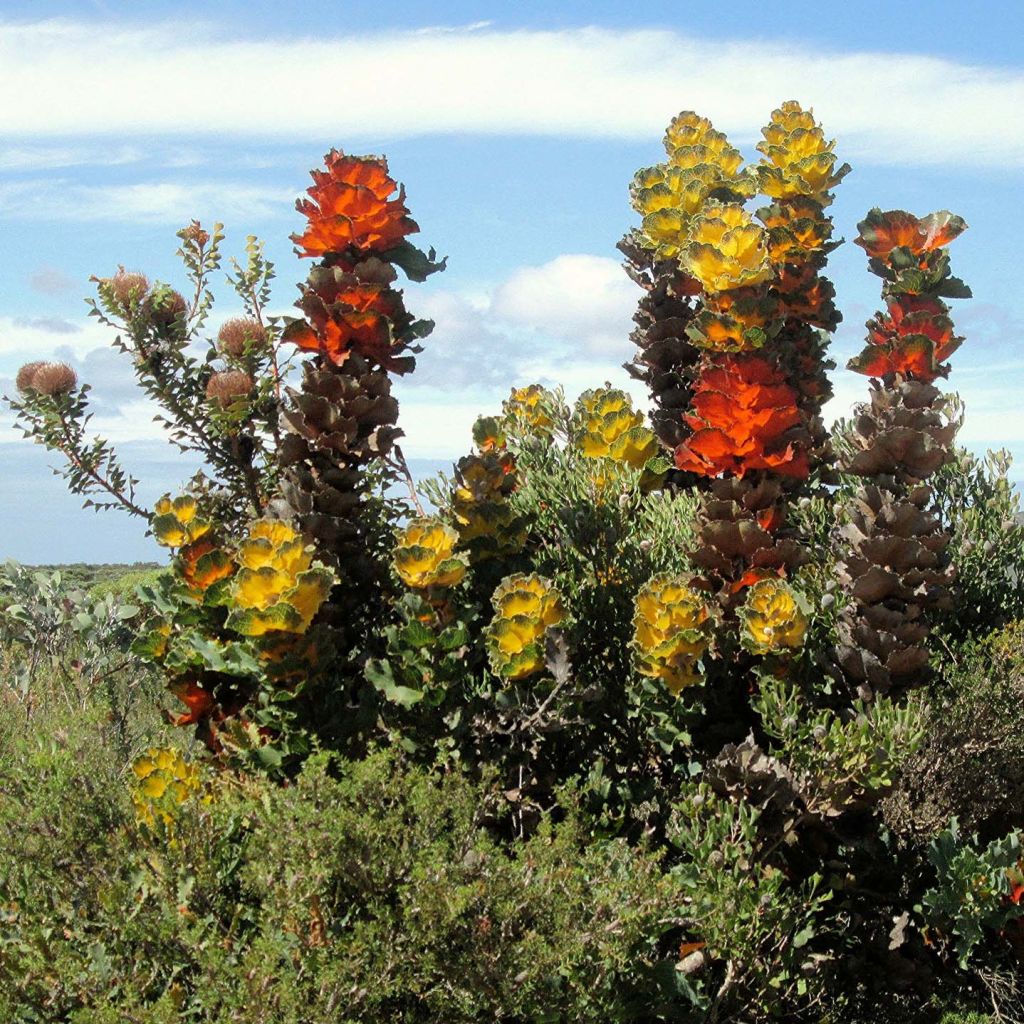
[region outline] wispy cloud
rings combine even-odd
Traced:
[[[17,145],[0,147],[0,171],[14,171],[64,168],[78,166],[117,166],[134,163],[143,158],[142,150],[133,146],[80,146],[36,145]]]
[[[1024,74],[914,54],[826,52],[789,43],[755,40],[711,43],[675,31],[616,31],[594,28],[553,31],[501,31],[483,27],[356,36],[279,39],[267,43],[233,40],[207,28],[168,23],[145,29],[56,21],[0,25],[0,130],[13,136],[40,137],[163,133],[294,138],[372,135],[375,139],[437,132],[534,133],[631,139],[655,137],[680,106],[700,109],[741,141],[752,139],[766,116],[766,96],[780,101],[795,92],[815,99],[817,112],[853,157],[884,164],[943,163],[1003,166],[1024,164]],[[347,83],[359,83],[338,97],[341,71]]]
[[[194,217],[215,217],[241,221],[276,217],[290,208],[296,192],[231,182],[195,183],[157,181],[120,185],[88,186],[61,179],[33,179],[0,184],[0,217],[90,222],[126,220],[178,224],[186,223]]]
[[[57,268],[44,264],[32,271],[28,278],[29,287],[34,291],[44,295],[55,297],[67,295],[75,290],[77,283],[74,278]]]

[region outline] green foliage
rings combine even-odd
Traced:
[[[994,633],[943,663],[941,676],[933,687],[925,720],[926,732],[920,748],[903,763],[900,784],[887,799],[883,809],[889,826],[908,843],[927,843],[955,816],[967,833],[978,832],[986,842],[1000,837],[1009,829],[1024,829],[1024,623],[1018,622]]]
[[[223,776],[213,782],[211,802],[191,801],[180,809],[172,842],[135,824],[125,777],[126,760],[111,736],[100,707],[72,716],[56,702],[45,710],[47,731],[0,729],[0,1017],[10,1022],[134,1020],[153,1024],[183,1020],[255,1022],[462,1021],[565,1019],[600,1022],[633,1019],[636,1012],[662,1014],[659,990],[652,980],[665,963],[681,890],[655,850],[615,840],[593,842],[571,791],[564,793],[558,821],[547,817],[531,840],[509,851],[486,828],[491,796],[457,772],[442,776],[409,766],[394,751],[343,764],[326,756],[312,757],[290,787]]]
[[[387,655],[367,662],[366,676],[386,702],[379,715],[388,733],[428,759],[440,754],[481,770],[495,766],[516,807],[519,828],[551,804],[553,788],[572,778],[586,778],[588,798],[619,828],[638,829],[645,820],[666,817],[669,792],[659,788],[674,775],[686,780],[693,769],[687,751],[692,706],[675,699],[662,683],[637,674],[632,660],[633,602],[638,591],[662,566],[685,567],[695,501],[692,495],[648,491],[641,483],[645,472],[610,459],[587,458],[574,443],[574,415],[558,394],[542,393],[539,405],[542,431],[512,417],[481,421],[477,444],[492,434],[508,440],[504,455],[519,483],[506,500],[528,532],[521,548],[473,558],[465,580],[430,599],[409,594],[396,603],[400,623],[384,627]],[[561,597],[568,615],[549,633],[541,671],[510,681],[489,665],[484,639],[494,615],[492,595],[517,572],[546,578]],[[454,485],[442,476],[426,485],[425,494],[456,527],[467,506]]]
[[[99,596],[67,586],[60,571],[36,571],[9,561],[0,568],[0,651],[6,663],[5,685],[23,701],[32,701],[37,686],[59,687],[69,705],[81,706],[95,688],[106,688],[110,694],[116,690],[122,673],[137,666],[129,651],[140,606],[117,598],[112,592]]]
[[[953,605],[938,621],[939,632],[950,641],[957,644],[1024,617],[1024,531],[1019,496],[1008,477],[1012,459],[1006,450],[990,452],[982,459],[960,449],[954,462],[937,473],[933,481],[939,510],[952,536],[951,554],[956,570]]]
[[[784,1016],[785,1008],[818,1004],[825,989],[824,965],[828,956],[816,951],[815,939],[821,930],[820,913],[831,897],[816,873],[795,886],[771,856],[772,850],[761,824],[761,810],[747,803],[722,798],[704,784],[677,805],[669,835],[685,856],[676,873],[688,893],[685,910],[689,935],[700,940],[689,967],[694,1002],[717,1020],[740,1009],[755,1020]],[[712,979],[704,979],[705,964],[717,961],[720,967]]]
[[[764,678],[753,705],[761,719],[762,729],[774,742],[772,752],[784,762],[797,781],[805,811],[812,816],[837,816],[872,802],[894,785],[901,764],[919,748],[924,736],[923,710],[917,702],[901,706],[883,697],[868,705],[858,702],[843,716],[827,709],[812,709],[795,688],[777,679]]]
[[[1011,900],[1011,872],[1018,871],[1023,857],[1020,835],[1012,833],[983,847],[978,846],[976,835],[969,840],[962,837],[955,818],[948,828],[938,835],[929,846],[928,857],[937,874],[937,884],[924,894],[922,901],[927,919],[951,936],[960,967],[965,969],[976,947],[984,940],[987,931],[999,929],[1009,922],[1024,917],[1024,910]]]

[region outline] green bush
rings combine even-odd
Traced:
[[[10,1022],[205,1021],[268,1022],[566,1020],[628,1020],[635,1007],[655,1008],[675,962],[671,940],[684,893],[659,852],[613,839],[593,842],[571,790],[530,840],[509,850],[497,842],[486,824],[497,814],[507,814],[507,801],[459,774],[436,775],[407,765],[393,753],[377,753],[362,762],[339,764],[326,755],[312,758],[292,786],[220,776],[209,780],[210,800],[185,804],[170,828],[140,826],[130,801],[131,771],[100,707],[70,715],[55,706],[34,729],[16,729],[5,711],[0,784],[0,1017]],[[161,740],[156,726],[145,742]]]
[[[1018,622],[994,633],[947,664],[931,695],[926,737],[920,748],[905,762],[900,783],[885,803],[884,814],[891,827],[908,841],[927,843],[956,816],[966,833],[977,832],[987,841],[1002,837],[1008,830],[1024,828],[1024,622]]]

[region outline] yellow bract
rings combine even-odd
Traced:
[[[517,574],[504,579],[494,593],[492,601],[496,614],[485,635],[493,671],[507,679],[521,679],[540,671],[545,667],[544,641],[547,630],[563,621],[565,613],[561,598],[549,579],[535,574]]]
[[[581,453],[588,458],[606,458],[625,463],[636,469],[642,469],[659,451],[655,434],[644,425],[644,414],[633,410],[631,398],[624,392],[606,387],[586,392],[579,398],[577,411],[578,429],[577,439]]]
[[[772,113],[771,121],[762,131],[765,140],[756,147],[765,155],[757,169],[760,191],[774,199],[787,200],[808,196],[814,197],[823,206],[831,202],[830,189],[842,179],[849,170],[848,164],[835,168],[837,158],[833,151],[835,142],[826,139],[820,126],[815,121],[812,112],[803,110],[796,101],[788,101]]]
[[[712,293],[760,284],[772,278],[774,273],[769,261],[764,230],[753,222],[749,214],[738,204],[713,204],[691,222],[688,242],[680,260],[684,270],[699,281],[707,292]]]
[[[151,527],[155,540],[162,545],[169,547],[179,547],[194,542],[211,530],[210,522],[199,517],[197,500],[191,495],[181,495],[172,499],[169,495],[165,495],[156,502]]]
[[[802,601],[794,590],[782,580],[766,579],[751,586],[744,604],[739,611],[741,626],[741,638],[745,647],[755,654],[774,654],[793,650],[802,646],[807,633],[808,619]]]
[[[539,384],[532,384],[527,386],[512,389],[510,397],[503,402],[502,409],[507,426],[511,430],[520,435],[547,438],[551,436],[554,428],[554,419],[552,415],[553,396]]]
[[[691,111],[682,111],[670,122],[663,140],[666,151],[670,153],[682,146],[702,143],[710,137],[720,137],[724,140],[724,134],[715,131],[710,120]]]
[[[460,538],[455,530],[436,518],[423,517],[411,520],[405,528],[398,533],[394,557],[395,569],[401,579],[407,586],[419,589],[430,587],[452,587],[463,579],[467,568],[464,556],[455,554],[454,549]]]
[[[644,675],[662,680],[671,692],[677,694],[686,687],[701,682],[700,661],[707,651],[709,644],[707,630],[711,614],[705,596],[692,588],[685,577],[656,576],[649,581],[636,597],[635,605],[633,642],[638,670]]]
[[[742,169],[743,157],[731,144],[723,133],[714,130],[709,121],[691,112],[682,112],[670,125],[664,140],[668,158],[666,162],[638,171],[631,186],[632,205],[643,216],[640,241],[654,251],[658,259],[676,258],[686,244],[690,219],[699,214],[710,198],[740,200],[753,196],[755,185],[749,173]]]
[[[243,635],[260,636],[270,632],[304,633],[326,599],[334,582],[334,574],[320,564],[314,564],[312,550],[294,528],[281,520],[259,520],[250,525],[249,537],[240,546],[235,560],[240,567],[232,584],[231,599],[232,607],[226,625]]]
[[[165,826],[173,826],[177,809],[201,790],[201,778],[198,766],[187,762],[178,750],[171,748],[150,748],[132,763],[132,770],[137,782],[131,797],[138,819],[149,827],[155,827],[157,820],[162,821]]]
[[[512,507],[507,500],[518,484],[515,457],[508,451],[493,450],[463,457],[457,465],[455,483],[451,495],[451,508],[460,542],[469,546],[472,560],[479,560],[513,553],[521,549],[526,539],[526,522]]]

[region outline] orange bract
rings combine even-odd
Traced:
[[[196,541],[181,548],[179,555],[181,576],[192,591],[204,591],[215,583],[230,576],[234,570],[234,565],[208,533]]]
[[[874,208],[858,226],[860,236],[854,241],[866,251],[869,257],[886,259],[894,248],[905,248],[915,255],[921,255],[947,245],[965,230],[966,224],[963,219],[947,211],[939,211],[920,218],[903,210],[882,211]]]
[[[897,373],[930,383],[945,372],[942,364],[961,344],[962,338],[954,334],[952,322],[947,315],[948,309],[942,301],[933,297],[902,294],[887,300],[888,314],[879,313],[867,323],[869,344],[860,354],[849,361],[848,368],[879,379],[889,373]]]
[[[216,703],[212,695],[192,680],[175,683],[170,688],[172,693],[187,706],[189,712],[173,717],[173,724],[180,726],[195,724],[211,716],[216,708]]]
[[[336,366],[342,366],[353,352],[386,368],[393,368],[397,347],[402,347],[395,337],[407,324],[409,319],[399,293],[384,284],[367,281],[334,268],[334,276],[321,275],[299,303],[308,319],[291,322],[283,332],[282,340],[294,344],[302,350],[320,354]]]
[[[801,422],[796,393],[786,382],[782,374],[765,359],[757,356],[723,356],[707,367],[695,383],[692,413],[683,418],[694,433],[676,449],[675,458],[677,468],[705,476],[728,474],[740,477],[753,470],[770,469],[781,475],[804,476],[808,473],[807,454],[786,440],[784,434]]]
[[[314,185],[307,190],[311,199],[300,199],[295,207],[310,220],[306,232],[292,236],[304,256],[319,257],[331,253],[339,253],[351,247],[364,251],[390,249],[408,234],[418,231],[418,227],[409,216],[404,201],[404,190],[399,190],[397,197],[391,198],[399,186],[389,175],[386,161],[380,158],[348,156],[333,149],[325,158],[326,170],[312,170]]]

